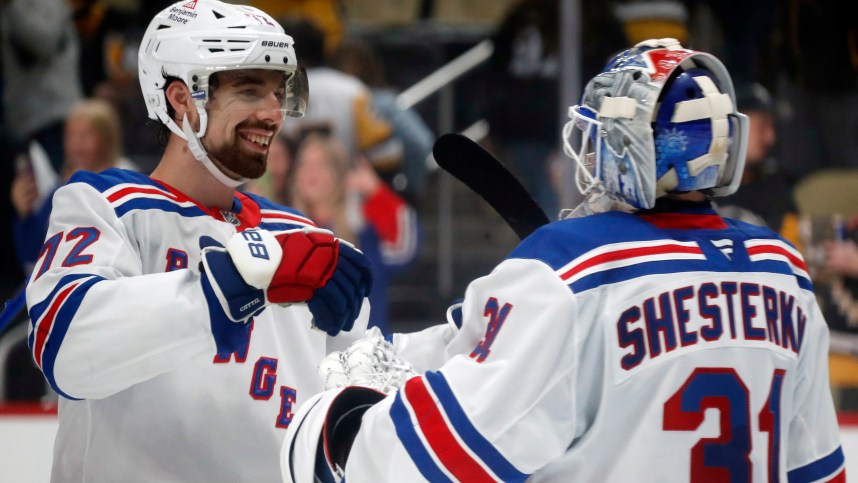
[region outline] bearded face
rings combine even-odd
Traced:
[[[201,139],[203,146],[214,163],[231,176],[253,179],[259,178],[265,173],[269,146],[283,124],[282,100],[285,94],[282,72],[261,70],[238,70],[222,72],[212,77],[211,87],[212,95],[207,107],[209,119],[206,135]]]
[[[235,126],[233,130],[224,132],[225,136],[212,136],[208,134],[202,139],[203,146],[209,154],[210,159],[230,174],[249,179],[256,179],[262,176],[266,170],[269,144],[281,127],[275,125],[248,120]]]

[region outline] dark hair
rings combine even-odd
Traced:
[[[167,143],[172,132],[166,124],[159,119],[149,119],[147,121],[147,125],[153,125],[157,128],[156,137],[158,144],[162,147],[166,147]],[[182,81],[177,77],[167,76],[163,89],[168,118],[175,120],[175,110],[167,98],[166,93],[167,88],[175,81]]]

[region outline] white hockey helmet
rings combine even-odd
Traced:
[[[629,211],[654,207],[655,199],[668,193],[701,190],[712,196],[725,196],[735,192],[741,180],[745,161],[748,127],[747,117],[736,111],[735,94],[729,74],[723,64],[711,54],[684,49],[675,39],[660,39],[642,42],[612,59],[603,71],[587,84],[579,104],[569,109],[570,121],[563,128],[564,150],[576,163],[578,188],[585,197],[585,203],[598,199],[602,209],[625,209]]]
[[[139,78],[149,118],[163,123],[173,132],[187,141],[194,155],[225,184],[235,186],[247,180],[232,180],[224,175],[212,165],[198,140],[205,135],[207,122],[206,108],[210,99],[209,82],[211,74],[228,70],[261,69],[283,71],[285,96],[280,101],[283,115],[293,117],[301,117],[305,111],[308,98],[307,74],[298,66],[292,39],[272,17],[256,8],[242,5],[233,5],[214,0],[191,0],[176,3],[157,14],[150,23],[141,41],[138,57]],[[171,78],[178,78],[188,85],[200,116],[199,130],[194,133],[186,121],[180,128],[170,117],[164,89]]]

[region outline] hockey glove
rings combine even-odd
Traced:
[[[207,236],[201,238],[203,272],[226,315],[234,322],[243,322],[269,304],[285,304],[307,301],[313,296],[313,292],[327,283],[334,272],[339,249],[337,239],[328,231],[310,228],[283,233],[276,236],[265,230],[254,229],[236,233],[228,242],[226,248]]]
[[[201,283],[209,311],[211,328],[218,354],[225,355],[243,349],[248,342],[249,319],[264,308],[262,291],[248,285],[241,277],[225,248],[211,237],[205,236],[200,238],[201,258]]]
[[[372,274],[369,262],[365,255],[348,242],[339,239],[339,255],[333,275],[325,286],[317,290],[307,304],[314,318],[315,326],[332,336],[342,331],[349,331],[353,326],[355,320],[359,314],[364,298],[369,295],[372,285]]]
[[[344,352],[337,351],[329,353],[318,366],[318,372],[325,382],[325,390],[349,386],[363,386],[370,387],[387,394],[391,394],[401,388],[407,380],[416,375],[410,363],[401,357],[391,342],[387,341],[377,327],[373,327],[366,331],[365,336],[351,344]]]
[[[332,277],[337,266],[340,249],[339,240],[329,231],[316,228],[305,228],[301,230],[292,231],[277,235],[276,239],[282,250],[283,256],[268,284],[266,271],[258,280],[260,288],[268,287],[266,294],[269,302],[279,304],[309,301],[313,296],[314,292],[327,284]],[[243,265],[239,265],[239,270],[244,276]]]
[[[225,322],[232,322],[244,325],[267,305],[273,303],[283,304],[306,301],[312,297],[314,291],[329,281],[336,265],[338,243],[330,232],[310,228],[283,233],[277,236],[263,230],[249,230],[235,234],[228,242],[226,248],[210,237],[201,237],[201,280],[212,320],[212,328],[220,354],[222,346],[233,345],[227,341],[233,338],[228,335],[236,331]]]

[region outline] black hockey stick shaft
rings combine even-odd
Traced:
[[[504,220],[512,229],[519,238],[523,239],[542,225],[549,223],[549,219],[520,181],[494,156],[477,143],[466,136],[456,133],[447,133],[438,138],[433,146],[433,154],[438,165],[483,198]]]

